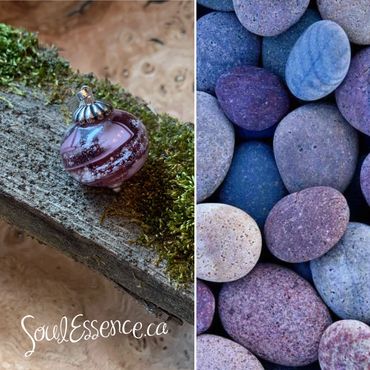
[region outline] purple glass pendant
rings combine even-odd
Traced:
[[[87,86],[83,86],[77,94],[80,104],[73,115],[75,123],[67,132],[61,146],[60,152],[66,171],[75,179],[85,185],[99,187],[107,187],[119,192],[122,182],[133,176],[143,166],[148,154],[148,139],[146,129],[142,122],[134,116],[127,112],[113,108],[108,104],[95,99]]]

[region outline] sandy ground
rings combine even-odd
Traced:
[[[37,342],[36,352],[28,359],[23,354],[30,349],[31,342],[19,324],[24,315],[34,315],[34,326],[57,324],[63,315],[72,318],[82,312],[87,319],[108,320],[113,319],[139,321],[146,323],[158,321],[130,296],[117,289],[110,281],[49,247],[41,245],[5,223],[0,224],[0,369],[64,370],[85,369],[98,370],[132,369],[165,370],[193,368],[193,327],[187,324],[180,326],[173,322],[169,322],[170,332],[165,336],[139,340],[129,336],[118,335],[114,337],[59,345],[54,342]],[[102,77],[107,77],[150,102],[158,111],[166,111],[183,119],[193,121],[193,1],[174,1],[158,3],[143,1],[97,2],[82,1],[36,2],[1,2],[0,4],[0,21],[38,31],[43,42],[52,43],[60,47],[62,55],[71,61],[72,66],[84,72],[93,72]]]

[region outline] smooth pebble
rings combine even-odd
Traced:
[[[251,33],[241,25],[234,13],[228,12],[212,12],[200,18],[197,22],[197,90],[213,93],[217,79],[224,73],[237,66],[254,65],[258,64],[261,48],[261,40],[258,36]]]
[[[234,11],[233,0],[197,0],[197,3],[211,9],[221,11]]]
[[[321,257],[310,262],[311,269],[314,283],[320,295],[329,307],[340,317],[346,319],[354,319],[370,323],[370,226],[364,224],[350,222],[345,234],[338,244],[327,253]]]
[[[365,45],[370,44],[370,0],[317,0],[317,4],[322,17],[325,19],[329,19],[339,24],[346,32],[351,42],[358,44]]]
[[[249,273],[258,261],[261,251],[262,243],[262,239],[260,231],[255,221],[245,212],[237,208],[224,204],[208,203],[198,204],[196,217],[197,235],[196,239],[197,245],[197,277],[206,281],[219,282],[226,282],[238,279]]]
[[[211,196],[221,183],[225,177],[229,169],[233,157],[235,137],[233,125],[224,115],[217,102],[216,98],[204,92],[197,92],[197,155],[196,159],[197,177],[197,201],[200,202]]]
[[[323,332],[331,323],[331,318],[328,310],[309,283],[294,272],[286,268],[271,264],[258,264],[247,276],[234,282],[224,284],[219,295],[219,313],[223,326],[232,339],[249,349],[253,353],[263,359],[277,364],[289,366],[301,366],[310,364],[317,360],[319,342]]]
[[[362,192],[366,200],[368,205],[370,206],[370,154],[369,154],[364,161],[361,168],[360,183]]]
[[[334,105],[318,103],[301,106],[290,113],[280,122],[275,132],[273,145],[276,162],[283,181],[289,192],[296,192],[305,188],[316,186],[329,186],[343,192],[350,183],[355,171],[359,152],[358,137],[357,133],[346,121]]]
[[[299,20],[309,5],[309,0],[289,0],[277,1],[255,0],[234,0],[234,9],[241,23],[252,33],[263,36],[275,36],[285,31]]]
[[[209,287],[202,281],[198,279],[196,284],[197,288],[196,302],[197,308],[196,314],[197,320],[197,335],[201,334],[208,330],[212,323],[215,311],[215,299],[213,294]]]
[[[301,191],[291,194],[285,197],[276,204],[268,215],[265,225],[264,232],[266,243],[270,251],[273,255],[281,260],[292,263],[306,262],[321,256],[333,248],[343,235],[349,222],[349,208],[346,199],[340,192],[333,188],[320,186],[305,189]]]
[[[287,84],[293,95],[302,100],[311,101],[320,99],[328,95],[336,89],[344,79],[348,71],[351,59],[351,50],[349,40],[343,29],[336,23],[328,20],[324,20],[312,24],[299,38],[290,52],[286,66],[285,75]]]
[[[264,37],[262,43],[262,59],[263,67],[278,75],[285,82],[285,69],[289,54],[295,43],[301,35],[309,26],[318,21],[321,20],[320,14],[314,9],[307,9],[307,10],[300,20],[286,31],[278,36],[270,37]]]
[[[268,214],[274,205],[283,197],[288,193],[283,183],[276,165],[272,148],[267,144],[255,141],[251,141],[243,143],[236,147],[231,166],[225,179],[218,191],[218,199],[221,203],[230,204],[243,210],[256,220],[259,226],[263,227]]]
[[[214,335],[203,334],[197,338],[197,370],[264,370],[264,368],[256,357],[244,347],[228,339]]]
[[[330,325],[324,333],[320,342],[319,351],[319,361],[322,370],[337,370],[341,369],[346,370],[366,370],[370,369],[370,327],[362,322],[355,320],[341,320]]]
[[[236,67],[222,75],[217,81],[215,92],[220,105],[228,118],[235,124],[245,129],[253,131],[262,131],[270,128],[279,122],[289,111],[290,102],[287,89],[278,77],[272,73],[262,68],[252,66]]]
[[[347,121],[354,127],[365,134],[370,136],[370,101],[369,97],[370,85],[370,47],[367,47],[356,54],[352,59],[348,74],[343,82],[336,91],[336,100],[338,108]]]

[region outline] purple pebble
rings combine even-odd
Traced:
[[[286,268],[271,264],[259,264],[246,276],[236,281],[224,284],[219,294],[219,312],[222,323],[226,331],[234,340],[250,350],[254,354],[268,361],[282,365],[291,366],[302,366],[317,361],[319,342],[324,331],[331,323],[331,318],[328,310],[310,284],[294,272]]]
[[[369,67],[370,63],[370,46],[357,53],[352,59],[348,73],[343,82],[336,91],[336,99],[339,110],[349,123],[354,127],[367,135],[370,135],[370,101],[369,97],[370,81],[370,71]]]
[[[288,113],[290,104],[288,93],[286,88],[277,76],[270,72],[264,69],[252,66],[245,66],[243,67],[238,67],[222,75],[217,82],[215,91],[221,107],[229,119],[237,125],[245,129],[253,131],[260,131],[268,129],[277,123]]]
[[[370,369],[370,327],[361,321],[353,320],[341,320],[330,325],[324,333],[320,342],[319,353],[319,359],[321,370],[366,370]]]
[[[370,154],[369,154],[364,161],[361,168],[361,173],[360,177],[361,189],[366,200],[369,206],[370,206]]]
[[[344,234],[349,222],[349,208],[346,200],[340,192],[330,187],[312,187],[289,195],[280,200],[274,207],[269,214],[265,224],[265,236],[267,245],[272,254],[284,261],[294,263],[310,261],[321,256],[334,247]]]
[[[213,320],[215,309],[215,300],[214,296],[212,292],[205,283],[200,280],[197,280],[197,316],[196,314],[197,322],[197,335],[201,334],[208,330]]]

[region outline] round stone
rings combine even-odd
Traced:
[[[208,330],[212,323],[214,315],[215,309],[215,300],[214,296],[212,292],[206,284],[202,280],[197,280],[197,310],[196,314],[197,322],[197,335],[201,334]]]
[[[364,224],[351,222],[339,243],[326,254],[321,257],[310,262],[314,283],[319,293],[328,306],[341,318],[350,319],[356,319],[370,324],[370,226]]]
[[[206,281],[221,282],[226,282],[238,279],[249,273],[258,261],[261,252],[262,240],[261,234],[256,223],[250,216],[240,209],[225,204],[206,203],[197,205],[197,214],[196,218],[197,234],[197,277]]]
[[[336,91],[336,99],[337,105],[342,114],[350,124],[358,130],[370,136],[370,101],[368,92],[370,89],[370,71],[369,67],[370,63],[370,47],[369,47],[362,50],[355,55],[352,60],[349,71],[345,79],[341,85]]]
[[[329,19],[339,24],[346,32],[351,42],[358,44],[365,45],[370,44],[370,2],[367,0],[350,0],[352,1],[344,0],[318,0],[317,4],[322,17],[325,19]]]
[[[355,320],[341,320],[330,325],[324,333],[320,342],[319,351],[319,361],[322,370],[346,369],[361,370],[370,369],[370,327],[362,322]]]
[[[218,196],[219,201],[223,203],[232,205],[245,211],[262,227],[272,207],[282,198],[287,194],[287,192],[283,183],[276,165],[272,148],[268,145],[261,142],[252,141],[240,144],[235,150],[231,166],[225,179],[219,189]]]
[[[265,238],[267,246],[273,255],[281,260],[292,263],[306,262],[321,256],[334,247],[344,234],[349,222],[349,209],[345,197],[338,191],[329,187],[312,187],[289,195],[285,197],[276,204],[268,215],[265,225]]]
[[[196,159],[197,175],[197,201],[200,202],[212,195],[222,182],[228,172],[232,159],[234,148],[235,135],[233,126],[223,113],[218,104],[216,98],[204,92],[197,92],[197,155]]]
[[[213,93],[217,79],[224,73],[235,67],[247,65],[257,65],[259,60],[261,45],[261,41],[259,37],[251,33],[241,25],[234,13],[228,12],[212,12],[200,18],[197,22],[197,89],[199,90]]]
[[[351,50],[349,40],[343,29],[336,23],[328,20],[324,20],[312,24],[299,38],[290,52],[286,66],[285,76],[287,84],[290,90],[297,98],[307,101],[311,101],[320,99],[328,95],[336,89],[344,79],[348,71],[351,59]]]
[[[234,0],[234,8],[237,16],[246,29],[255,34],[263,36],[275,36],[285,31],[299,20],[309,5],[309,0],[289,0],[268,2],[264,0]]]
[[[278,36],[270,37],[264,37],[262,44],[262,55],[263,67],[269,70],[280,77],[285,82],[285,69],[289,54],[295,43],[305,30],[312,24],[322,19],[321,18],[318,12],[313,9],[307,9],[307,10],[300,20],[286,31]]]
[[[248,369],[253,370],[264,370],[264,368],[255,356],[244,347],[228,339],[219,336],[204,334],[197,337],[197,370],[244,370]]]
[[[350,183],[356,168],[359,150],[357,133],[346,121],[341,115],[336,107],[328,104],[308,104],[293,111],[282,120],[275,131],[274,140],[274,152],[277,165],[283,181],[289,192],[296,192],[309,187],[320,186],[329,186],[343,192]]]
[[[265,69],[252,66],[247,66],[243,67],[238,67],[222,75],[217,82],[215,92],[221,107],[229,119],[237,125],[245,129],[253,131],[260,131],[268,129],[276,124],[288,113],[290,104],[288,92],[283,84],[278,77]]]
[[[197,0],[197,3],[201,5],[214,10],[225,11],[233,11],[234,9],[233,4],[233,0]]]
[[[286,268],[271,264],[258,264],[248,275],[234,282],[224,284],[219,294],[219,313],[223,326],[232,339],[239,343],[261,358],[274,363],[287,366],[300,366],[307,365],[317,360],[319,343],[322,333],[331,323],[330,313],[309,283],[294,272]]]
[[[364,161],[361,168],[360,183],[362,192],[369,206],[370,206],[370,154],[369,154]]]

